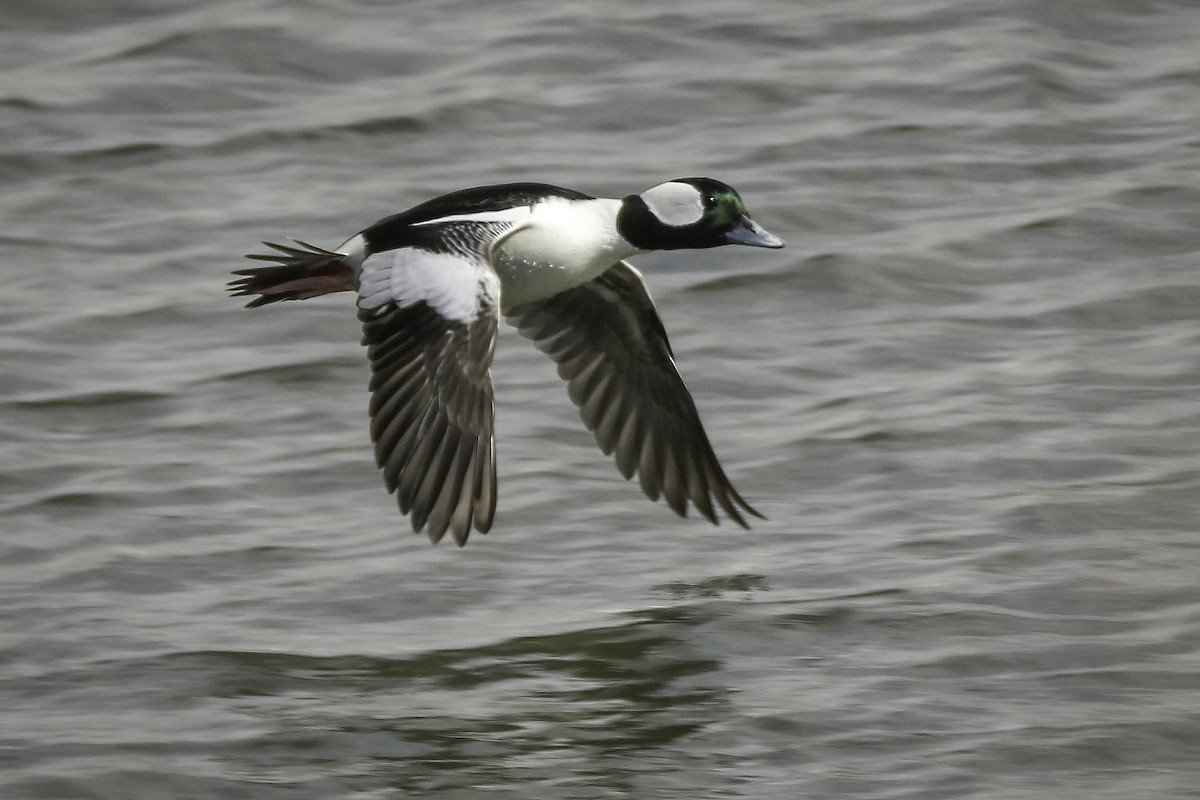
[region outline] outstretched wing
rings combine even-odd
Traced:
[[[614,453],[619,471],[628,479],[636,472],[646,495],[656,501],[661,495],[678,515],[686,516],[688,500],[715,525],[718,521],[713,501],[741,526],[748,527],[742,512],[763,517],[737,493],[722,470],[702,426],[694,403],[676,368],[667,336],[640,273],[626,262],[618,262],[594,280],[543,300],[518,306],[506,314],[509,321],[557,363],[560,376],[567,381],[569,394],[605,454]]]
[[[377,460],[389,492],[395,492],[401,513],[410,514],[414,532],[426,528],[431,541],[438,542],[448,529],[457,545],[464,545],[472,528],[486,534],[495,513],[496,487],[493,391],[489,371],[496,339],[500,287],[495,273],[471,243],[495,232],[460,224],[450,252],[409,245],[370,255],[364,260],[359,278],[359,313],[371,367],[370,427]]]

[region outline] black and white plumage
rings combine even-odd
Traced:
[[[752,221],[734,189],[708,178],[684,178],[620,199],[599,198],[545,184],[523,183],[478,187],[447,194],[375,223],[330,252],[296,240],[295,246],[266,243],[276,253],[247,256],[272,265],[236,271],[229,288],[237,295],[254,296],[248,307],[354,290],[371,366],[370,428],[378,465],[402,512],[435,543],[449,530],[461,547],[472,529],[487,533],[496,509],[494,402],[489,372],[501,314],[554,360],[587,426],[627,479],[636,473],[646,494],[685,516],[689,502],[712,523],[718,522],[718,510],[746,528],[746,513],[762,517],[734,490],[714,454],[688,390],[677,371],[668,338],[640,273],[624,260],[635,253],[661,249],[696,249],[731,244],[776,248],[784,244]]]

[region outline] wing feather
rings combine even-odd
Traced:
[[[604,453],[614,454],[618,469],[627,479],[637,473],[643,492],[654,501],[662,497],[679,516],[686,516],[689,504],[714,524],[718,522],[717,507],[738,524],[748,528],[744,514],[762,516],[736,492],[717,460],[691,397],[676,368],[667,336],[639,271],[621,261],[590,282],[545,299],[514,307],[506,317],[554,361],[582,418]]]
[[[363,264],[359,313],[371,368],[370,428],[377,462],[388,490],[395,494],[400,512],[410,515],[414,531],[424,530],[435,543],[449,531],[457,544],[464,545],[472,529],[486,534],[494,518],[496,490],[493,391],[489,371],[497,333],[498,282],[485,261],[463,246],[454,254],[411,247],[370,256]],[[470,238],[460,230],[461,242]]]

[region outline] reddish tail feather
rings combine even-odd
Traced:
[[[263,244],[279,252],[268,254],[250,254],[245,257],[258,261],[274,262],[272,266],[236,270],[232,273],[241,277],[228,283],[228,288],[234,296],[255,296],[246,306],[253,307],[286,300],[300,300],[340,291],[350,291],[356,289],[354,269],[344,262],[344,254],[329,251],[298,240],[293,240],[300,248],[263,241]]]

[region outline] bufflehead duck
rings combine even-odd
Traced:
[[[638,473],[644,494],[656,501],[661,495],[678,515],[686,516],[688,502],[716,525],[714,502],[735,522],[749,528],[742,512],[763,517],[734,490],[713,452],[690,394],[677,371],[668,338],[641,274],[624,259],[645,251],[707,248],[732,244],[780,249],[784,243],[752,220],[734,189],[709,178],[680,178],[616,200],[538,183],[518,183],[470,188],[446,194],[379,221],[329,251],[294,239],[294,246],[264,242],[274,253],[247,256],[272,266],[237,270],[229,286],[234,295],[254,297],[247,307],[354,290],[371,366],[370,430],[378,465],[402,512],[436,544],[448,529],[460,547],[473,529],[486,534],[494,520],[496,488],[493,391],[489,373],[501,314],[555,361],[584,422],[627,479]]]

